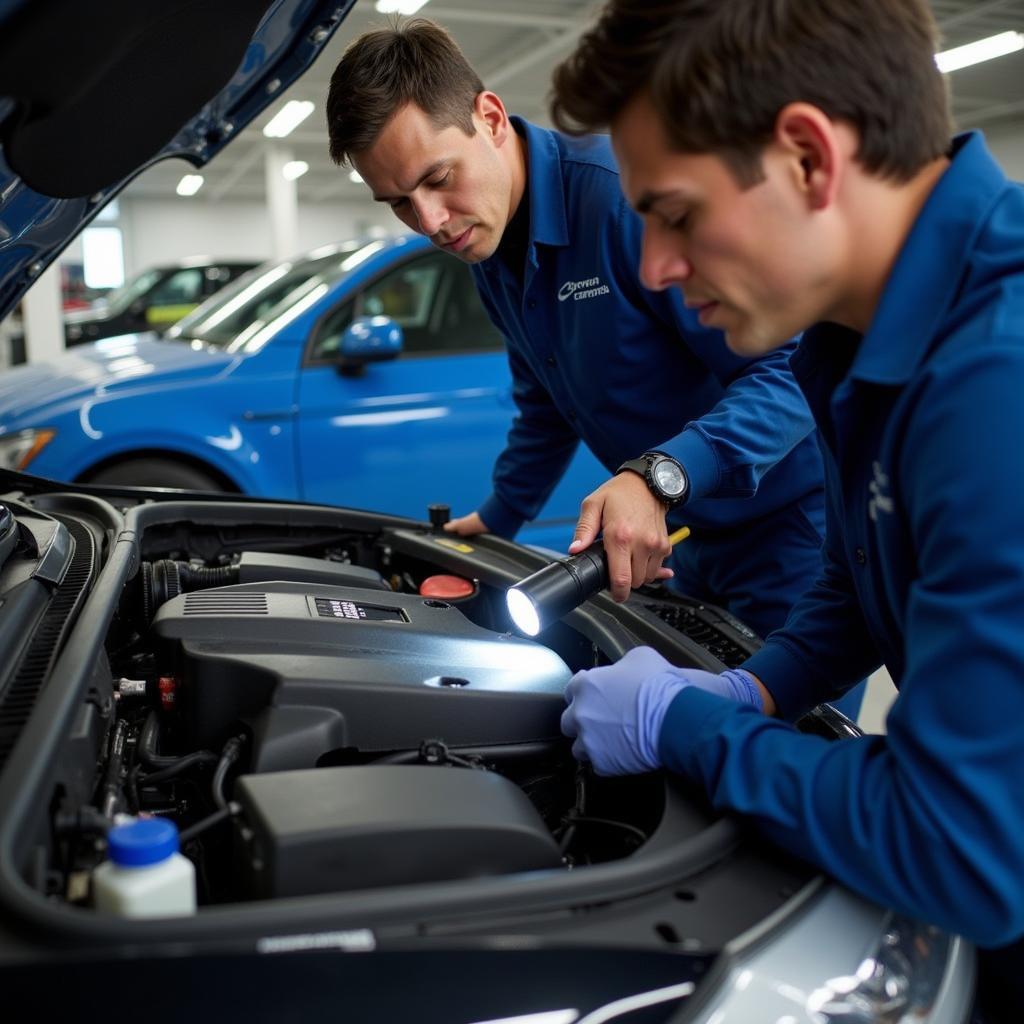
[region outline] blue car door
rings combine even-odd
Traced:
[[[470,512],[490,493],[493,462],[503,448],[515,409],[511,397],[511,380],[501,336],[486,317],[466,265],[440,252],[428,252],[403,260],[320,318],[307,352],[299,386],[298,466],[301,491],[304,500],[356,506],[424,518],[429,502],[448,503],[454,516]],[[588,452],[583,452],[534,527],[525,529],[519,539],[546,544],[565,542],[581,499],[604,475]],[[338,363],[337,350],[341,335],[355,316],[387,315],[403,328],[403,355],[391,361],[348,367]]]
[[[405,261],[382,275],[321,320],[301,374],[299,399],[298,465],[303,498],[307,500],[359,506],[423,518],[429,502],[447,502],[456,510],[470,510],[488,493],[491,464],[501,448],[510,418],[510,381],[501,339],[480,309],[467,269],[442,253],[426,253]],[[388,315],[403,328],[405,349],[398,359],[351,368],[339,365],[336,353],[341,334],[355,316]]]

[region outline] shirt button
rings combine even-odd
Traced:
[[[866,565],[867,561],[867,557],[863,548],[858,547],[855,551],[855,558],[857,563],[862,566]]]
[[[558,364],[554,356],[549,356],[546,358],[546,362],[549,367],[554,367]]]

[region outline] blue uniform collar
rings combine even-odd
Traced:
[[[967,133],[954,139],[951,163],[931,193],[906,240],[884,290],[879,306],[849,370],[852,378],[885,385],[905,384],[925,357],[935,339],[940,323],[960,290],[964,274],[976,237],[994,203],[1007,185],[1005,175],[990,154],[980,133]]]
[[[535,262],[533,247],[537,243],[555,246],[569,245],[569,235],[566,215],[561,156],[555,135],[550,131],[533,125],[518,116],[512,116],[511,120],[518,131],[522,133],[527,143],[527,179],[526,186],[529,195],[530,211],[529,244],[530,259]]]

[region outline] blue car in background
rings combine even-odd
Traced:
[[[356,506],[424,518],[428,503],[450,503],[454,515],[471,511],[491,491],[490,472],[514,414],[510,375],[502,340],[482,309],[467,267],[418,236],[337,244],[285,262],[263,265],[229,285],[161,337],[133,333],[78,347],[53,362],[16,368],[0,376],[0,466],[60,480],[240,492],[250,495]],[[521,541],[562,549],[568,543],[581,501],[608,474],[582,445],[539,518],[520,533]]]

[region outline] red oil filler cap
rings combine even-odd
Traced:
[[[431,576],[424,579],[419,588],[419,592],[421,596],[451,601],[456,601],[472,597],[476,592],[476,584],[472,581],[459,576],[439,574]]]

